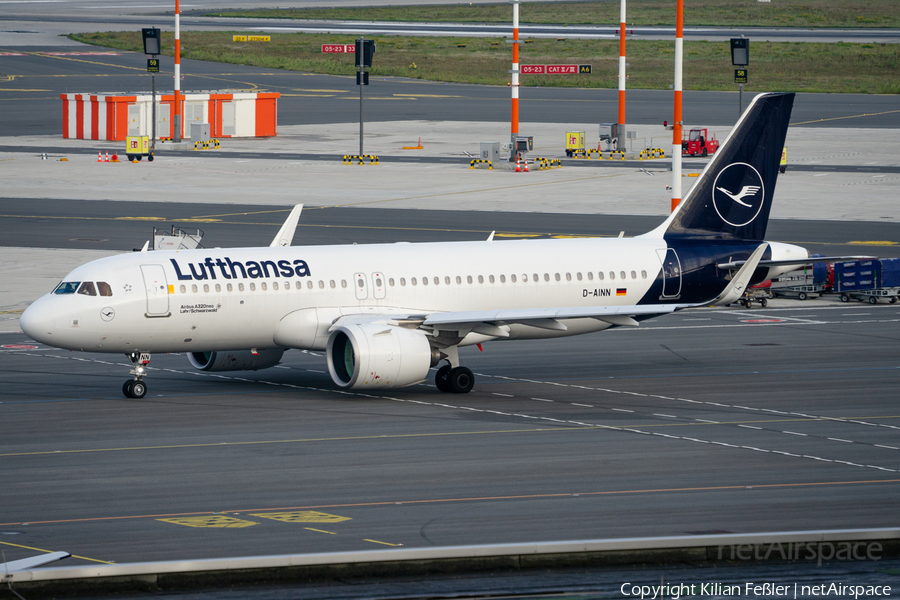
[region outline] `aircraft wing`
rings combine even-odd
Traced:
[[[606,322],[614,326],[639,326],[639,320],[657,315],[669,314],[688,305],[671,304],[671,305],[641,305],[545,308],[533,309],[499,309],[479,311],[462,311],[427,313],[411,313],[389,312],[378,314],[354,314],[346,315],[337,320],[334,324],[353,322],[389,322],[411,324],[427,327],[433,330],[455,331],[463,334],[473,332],[500,338],[509,337],[509,333],[499,326],[504,325],[520,324],[555,331],[566,331],[568,327],[560,320],[578,318],[591,318]]]
[[[71,556],[68,552],[63,552],[59,551],[28,558],[2,563],[0,563],[0,570],[7,572],[13,572],[27,570],[42,566],[46,564],[67,558]]]
[[[478,333],[507,337],[508,333],[496,327],[501,324],[523,324],[545,329],[565,331],[567,327],[559,320],[577,318],[592,318],[603,321],[615,326],[636,326],[640,323],[634,318],[672,313],[678,305],[628,305],[626,306],[572,307],[537,309],[507,309],[480,311],[468,311],[433,313],[426,318],[423,325],[446,330],[470,329]]]

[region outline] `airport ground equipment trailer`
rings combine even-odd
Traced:
[[[793,298],[801,301],[817,297],[828,292],[831,288],[832,276],[832,263],[819,262],[811,264],[773,279],[770,288],[773,297]]]
[[[834,264],[834,293],[839,294],[841,302],[847,302],[851,299],[877,304],[880,298],[894,304],[900,296],[900,259],[873,259],[859,261],[839,262]]]
[[[761,307],[766,307],[769,299],[773,298],[771,290],[771,281],[767,280],[747,289],[738,302],[746,308],[751,308],[754,302],[758,302]]]

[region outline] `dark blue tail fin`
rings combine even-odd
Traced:
[[[734,239],[761,241],[765,236],[778,170],[794,100],[794,93],[769,93],[756,96],[676,211],[666,223],[663,235],[666,239],[684,238],[729,240]]]

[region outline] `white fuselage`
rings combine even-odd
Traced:
[[[278,346],[273,337],[281,319],[300,309],[314,309],[320,330],[316,339],[281,346],[322,348],[331,322],[343,315],[392,313],[429,314],[434,312],[523,308],[636,305],[658,276],[666,246],[665,240],[653,238],[609,239],[589,239],[328,246],[182,250],[130,253],[94,261],[72,271],[63,281],[77,283],[89,281],[108,284],[111,296],[51,293],[37,300],[23,317],[23,329],[38,340],[57,347],[99,352],[189,352]],[[572,335],[605,329],[610,324],[592,319],[571,319],[566,332],[521,326],[512,328],[510,339]],[[474,336],[467,343],[482,341]]]

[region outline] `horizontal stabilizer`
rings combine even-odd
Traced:
[[[298,204],[293,209],[284,223],[278,233],[270,244],[270,247],[282,247],[291,246],[303,206],[302,204]]]

